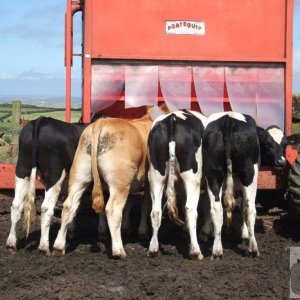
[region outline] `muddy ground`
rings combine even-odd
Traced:
[[[235,226],[223,234],[224,257],[220,260],[210,261],[212,241],[199,243],[205,258],[200,262],[188,259],[187,250],[188,241],[181,228],[171,224],[165,217],[160,231],[161,251],[157,258],[147,258],[146,251],[149,241],[140,241],[137,235],[137,230],[139,215],[138,204],[134,207],[131,216],[133,230],[129,236],[124,235],[123,239],[128,258],[124,260],[114,259],[110,256],[110,242],[99,242],[97,238],[97,216],[89,210],[88,205],[78,214],[75,239],[69,242],[65,255],[44,256],[37,250],[40,234],[39,223],[39,213],[27,240],[21,226],[18,231],[19,239],[17,254],[12,254],[5,248],[10,226],[10,207],[12,198],[1,193],[0,201],[0,299],[245,299],[249,298],[268,299],[281,299],[289,297],[289,247],[300,246],[300,225],[279,208],[267,211],[258,206],[258,216],[256,224],[256,234],[261,256],[256,258],[246,256],[245,246],[240,240],[238,231]],[[50,242],[52,246],[60,225],[61,204],[57,206],[51,229],[51,238]],[[38,212],[42,201],[37,200]]]

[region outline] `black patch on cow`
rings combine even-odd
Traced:
[[[287,139],[284,135],[279,145],[277,142],[276,143],[268,131],[273,128],[277,128],[280,129],[280,128],[276,126],[272,126],[265,129],[258,127],[257,128],[261,152],[261,165],[263,166],[280,167],[282,164],[282,159],[285,155],[285,149],[288,143]]]
[[[254,174],[254,164],[259,164],[259,144],[257,134],[255,121],[249,116],[245,116],[246,122],[235,119],[226,115],[208,124],[203,135],[203,161],[204,173],[215,196],[217,201],[220,200],[218,195],[224,179],[227,173],[227,165],[230,160],[232,167],[232,172],[236,174],[240,179],[243,185],[247,186],[252,183]]]
[[[201,145],[201,139],[204,129],[203,122],[188,111],[184,110],[182,112],[186,119],[179,118],[173,113],[161,121],[156,123],[149,134],[148,143],[149,154],[151,162],[155,169],[159,171],[162,176],[165,176],[166,168],[166,164],[169,159],[169,143],[174,140],[175,144],[175,153],[181,173],[192,169],[195,174],[198,170],[198,164],[195,158],[196,153]]]
[[[15,175],[21,178],[29,177],[33,167],[37,167],[42,180],[45,185],[46,190],[52,187],[58,181],[64,168],[68,174],[70,170],[78,143],[83,130],[85,129],[87,125],[78,123],[74,124],[66,123],[62,121],[47,117],[42,117],[29,122],[21,131],[19,138],[19,152]]]

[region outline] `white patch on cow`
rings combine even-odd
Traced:
[[[181,173],[180,175],[182,180],[185,187],[186,195],[186,205],[185,207],[186,221],[190,237],[190,244],[189,255],[193,257],[195,256],[200,261],[203,257],[197,239],[197,220],[198,216],[197,209],[200,196],[200,189],[202,174],[202,155],[201,148],[200,146],[195,155],[195,159],[198,165],[198,169],[195,174],[192,169]]]
[[[54,208],[58,199],[64,179],[66,178],[66,172],[67,171],[63,170],[60,178],[55,185],[53,185],[50,189],[45,192],[45,198],[42,204],[41,209],[41,235],[39,249],[40,250],[44,252],[49,253],[49,231],[50,227],[51,219],[54,213]]]
[[[277,144],[280,144],[284,136],[284,135],[281,129],[277,128],[272,128],[268,130],[269,133]]]
[[[158,117],[153,121],[152,128],[156,125],[155,124],[163,120],[171,115],[173,113],[167,113],[169,114],[162,115]]]
[[[227,115],[230,117],[243,122],[246,122],[245,116],[243,114],[236,112],[228,111],[230,112],[220,112],[211,114],[208,118],[207,123],[208,124],[219,119],[224,116]]]
[[[200,120],[202,123],[204,127],[205,128],[207,124],[208,118],[200,113],[196,111],[190,111],[191,115],[192,114],[199,119],[200,119]]]
[[[171,157],[171,155],[174,160],[175,152],[175,141],[171,141],[169,144],[169,153],[170,157]]]
[[[23,209],[24,201],[28,191],[29,185],[29,177],[24,178],[20,178],[16,176],[15,179],[15,195],[11,208],[11,226],[9,235],[6,243],[7,247],[11,248],[16,249],[16,239],[17,241],[16,232],[16,228],[17,224],[20,220]]]
[[[206,178],[208,195],[209,196],[211,209],[210,212],[214,229],[214,236],[213,250],[212,252],[213,254],[212,259],[214,256],[218,257],[223,255],[223,250],[221,238],[221,233],[223,222],[223,209],[221,201],[216,201],[211,189],[209,186],[207,179]],[[222,197],[222,188],[221,186],[219,193],[219,199],[223,198]]]
[[[91,169],[91,159],[90,155],[81,153],[79,148],[78,148],[74,158],[70,173],[69,184],[69,190],[67,199],[64,201],[60,228],[53,246],[53,249],[60,251],[63,253],[65,252],[66,239],[67,229],[68,225],[73,221],[78,207],[80,203],[81,197],[85,190],[92,180]]]
[[[175,116],[183,120],[186,120],[187,118],[186,113],[183,111],[177,110],[179,111],[174,111],[173,114],[177,115]]]
[[[224,116],[228,114],[225,112],[219,112],[217,113],[212,113],[212,114],[208,116],[207,120],[207,124],[208,124],[219,119]]]
[[[157,117],[154,121],[152,127],[153,128],[155,124],[163,120],[173,114],[177,117],[183,120],[186,120],[187,118],[186,114],[184,111],[178,110],[173,112],[172,112],[168,114]],[[196,111],[188,110],[188,112],[192,114],[199,119],[200,119],[204,126],[205,128],[207,124],[207,117],[206,117],[200,113]]]
[[[158,171],[154,169],[153,165],[150,163],[148,174],[149,183],[152,202],[151,219],[152,228],[153,228],[152,236],[147,254],[148,256],[153,254],[158,253],[159,249],[158,235],[158,231],[161,224],[162,211],[161,204],[165,183],[166,176],[162,176]]]
[[[249,251],[252,253],[256,254],[258,256],[260,255],[258,249],[257,242],[255,238],[254,231],[256,216],[256,211],[255,202],[257,190],[258,172],[258,164],[253,164],[254,170],[254,175],[252,183],[248,186],[243,186],[243,221],[244,221],[242,233],[243,237],[247,237],[247,233],[248,234],[249,240]],[[244,227],[246,226],[247,224],[248,233],[246,231]]]
[[[243,122],[246,122],[246,119],[244,115],[240,113],[236,112],[227,112],[228,116],[232,118],[236,119]]]

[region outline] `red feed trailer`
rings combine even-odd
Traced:
[[[82,109],[84,122],[89,122],[91,113],[100,110],[104,113],[112,116],[132,118],[142,114],[144,109],[131,107],[149,103],[165,101],[179,108],[185,107],[194,109],[206,114],[217,111],[234,110],[250,114],[255,118],[258,124],[264,127],[275,124],[284,129],[286,135],[291,135],[292,117],[292,76],[293,0],[228,0],[218,1],[178,0],[174,1],[162,0],[143,1],[101,0],[96,1],[90,0],[80,1],[68,0],[66,18],[66,65],[67,75],[66,120],[70,121],[71,91],[72,40],[72,17],[75,12],[82,11],[83,27],[83,40],[82,59],[83,70]],[[260,171],[259,189],[282,189],[286,187],[287,172],[276,172],[266,169]],[[292,164],[298,152],[288,147],[286,154],[288,160]]]
[[[231,110],[252,115],[260,126],[265,127],[275,124],[284,129],[286,135],[291,135],[292,117],[292,74],[293,0],[222,0],[218,1],[200,0],[153,0],[149,1],[121,0],[67,0],[67,8],[65,18],[66,111],[66,121],[70,123],[71,99],[71,69],[73,56],[78,55],[82,56],[82,113],[84,122],[89,122],[92,113],[99,111],[110,116],[134,118],[144,114],[146,104],[156,104],[165,101],[170,107],[195,109],[207,115],[213,112]],[[285,189],[287,184],[288,167],[285,171],[277,172],[267,169],[261,170],[259,174],[259,189]],[[82,11],[82,24],[83,40],[82,53],[78,54],[73,53],[73,16],[77,11]],[[0,188],[14,188],[14,165],[0,165]],[[298,152],[289,147],[285,155],[292,165]]]

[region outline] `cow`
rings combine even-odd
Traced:
[[[177,224],[183,224],[178,215],[175,184],[175,177],[177,178],[176,183],[177,190],[180,182],[184,187],[186,198],[185,208],[186,224],[189,232],[190,240],[189,255],[199,260],[203,258],[197,239],[196,227],[197,225],[197,209],[200,196],[200,191],[202,175],[202,136],[208,119],[200,113],[195,111],[179,110],[156,119],[150,132],[148,140],[148,158],[149,166],[148,177],[152,201],[151,220],[153,231],[152,236],[147,254],[149,257],[156,256],[159,250],[158,231],[161,224],[162,210],[162,197],[165,189],[167,198],[166,204],[170,218]]]
[[[24,209],[24,226],[26,230],[26,234],[28,237],[31,221],[34,217],[35,207],[35,181],[38,174],[45,187],[45,196],[41,208],[41,236],[39,246],[39,251],[49,254],[49,230],[51,217],[53,216],[55,206],[62,188],[63,183],[69,173],[77,145],[81,134],[87,125],[80,123],[71,124],[48,117],[40,117],[35,120],[30,121],[21,131],[19,138],[19,153],[16,167],[15,184],[15,196],[12,203],[11,210],[11,229],[6,244],[7,247],[16,251],[17,236],[16,235],[16,227],[21,217],[22,212]]]
[[[228,222],[230,222],[232,215],[232,211],[235,206],[234,189],[241,189],[243,194],[242,205],[243,224],[242,227],[242,239],[249,240],[248,251],[255,256],[260,255],[254,233],[254,228],[256,216],[255,200],[257,189],[258,171],[260,166],[268,166],[276,168],[283,168],[286,164],[284,153],[287,141],[280,128],[276,126],[272,126],[266,129],[263,129],[257,126],[255,120],[250,116],[235,112],[223,112],[210,115],[203,136],[203,145],[202,149],[203,157],[203,169],[204,175],[207,185],[207,190],[210,202],[210,215],[212,220],[213,228],[214,240],[211,259],[222,257],[223,253],[223,249],[221,239],[221,232],[223,221],[222,192],[224,195],[224,205]],[[201,234],[207,235],[211,227],[208,220],[202,229]]]
[[[128,196],[142,190],[144,186],[146,164],[147,142],[148,135],[153,122],[151,115],[156,108],[150,108],[144,116],[138,119],[130,120],[115,118],[107,118],[99,120],[87,127],[83,132],[76,151],[73,164],[70,172],[68,196],[63,205],[61,226],[54,244],[53,249],[60,252],[65,253],[67,226],[72,222],[79,204],[81,195],[93,180],[94,184],[92,194],[92,205],[94,210],[99,213],[103,211],[105,207],[105,211],[112,242],[112,256],[122,258],[127,257],[122,243],[120,226],[121,224],[123,209],[126,203]],[[109,199],[105,205],[103,194],[104,189],[109,191]],[[165,105],[159,107],[168,113],[168,110]]]

